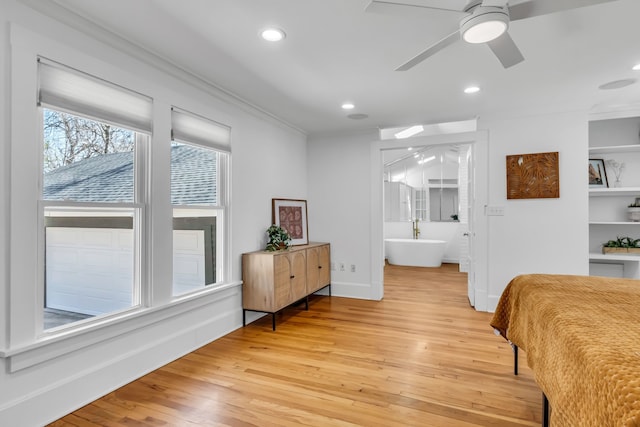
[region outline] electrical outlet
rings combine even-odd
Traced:
[[[355,264],[351,264],[350,268],[352,273],[355,273],[356,271],[356,266]]]
[[[345,271],[345,265],[344,263],[340,263],[339,266],[340,271]]]
[[[331,262],[331,271],[335,271],[336,267],[335,262]]]

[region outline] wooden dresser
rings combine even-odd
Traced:
[[[272,327],[275,331],[275,314],[284,308],[297,302],[305,302],[305,308],[308,309],[308,296],[313,293],[329,285],[329,296],[331,283],[330,272],[330,243],[309,243],[308,245],[294,246],[286,250],[271,252],[262,250],[243,254],[242,259],[243,290],[242,294],[243,304],[243,326],[246,325],[246,311],[258,311],[272,314]]]

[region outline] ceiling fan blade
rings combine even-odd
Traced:
[[[421,0],[371,0],[365,8],[365,12],[373,12],[386,13],[394,10],[400,12],[403,10],[407,13],[411,13],[413,8],[432,9],[450,11],[463,13],[463,5],[453,9],[452,0],[433,0],[429,1]]]
[[[407,62],[395,69],[395,71],[404,71],[408,70],[441,50],[459,40],[460,38],[459,29],[454,32],[436,43]]]
[[[524,57],[509,34],[506,31],[503,35],[494,40],[487,42],[487,44],[506,69],[523,61]]]
[[[615,1],[617,0],[564,0],[560,1],[556,0],[530,0],[530,1],[513,5],[508,8],[511,21],[533,17],[588,6]]]

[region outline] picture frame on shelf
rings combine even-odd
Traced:
[[[589,188],[608,188],[609,186],[606,171],[605,163],[604,159],[589,159],[588,171],[589,177]]]
[[[308,244],[307,200],[272,198],[272,223],[285,229],[289,234],[291,238],[291,246],[304,245]]]

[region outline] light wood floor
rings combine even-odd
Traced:
[[[289,307],[277,320],[277,331],[272,331],[269,315],[143,377],[52,424],[58,426],[371,426],[540,426],[541,394],[521,353],[521,375],[512,375],[512,353],[508,344],[494,334],[489,324],[490,314],[477,312],[469,307],[466,295],[466,275],[457,272],[457,265],[448,264],[439,269],[387,266],[385,270],[385,298],[381,302],[318,296],[311,297],[309,311]]]

